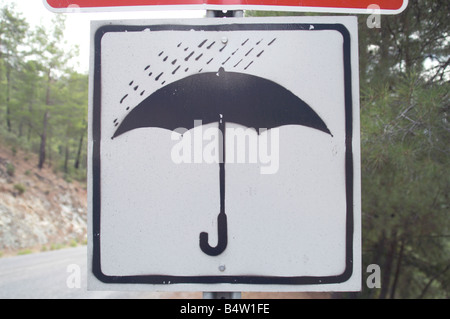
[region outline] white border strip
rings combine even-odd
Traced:
[[[75,7],[61,8],[54,8],[49,5],[46,0],[43,0],[44,6],[50,11],[57,13],[99,12],[113,12],[136,11],[157,11],[180,10],[250,10],[273,11],[300,12],[333,13],[362,14],[373,14],[373,10],[368,8],[346,8],[324,7],[283,6],[253,5],[210,5],[206,4],[202,5],[159,5],[137,6],[104,7],[86,8]],[[378,13],[388,15],[392,15],[399,14],[405,10],[408,4],[409,0],[403,0],[403,4],[402,7],[396,10],[380,9]]]

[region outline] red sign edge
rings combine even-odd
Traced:
[[[398,9],[393,10],[389,9],[379,9],[381,10],[366,8],[345,8],[323,7],[286,6],[256,5],[214,5],[208,4],[160,5],[129,6],[103,7],[80,7],[76,5],[70,5],[65,8],[56,8],[51,6],[48,2],[48,0],[42,0],[46,8],[50,11],[56,13],[68,13],[91,12],[109,12],[132,11],[158,11],[181,10],[251,10],[274,11],[301,12],[334,13],[365,14],[381,14],[392,15],[399,14],[405,10],[410,0],[403,0],[402,6]]]

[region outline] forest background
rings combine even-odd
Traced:
[[[367,24],[367,15],[359,16],[362,181],[363,271],[371,264],[378,264],[381,270],[381,289],[365,289],[360,293],[339,296],[363,298],[450,298],[450,234],[449,203],[450,176],[449,172],[450,132],[449,120],[450,102],[449,94],[450,66],[450,2],[446,0],[410,0],[407,9],[398,16],[384,16]],[[67,180],[86,181],[87,161],[87,145],[88,75],[77,71],[69,62],[78,56],[76,48],[68,50],[64,43],[65,15],[55,15],[51,28],[43,26],[31,27],[21,13],[13,5],[3,5],[0,9],[0,143],[15,152],[19,150],[37,154],[37,168],[50,167]],[[251,16],[285,15],[290,13],[246,12]]]

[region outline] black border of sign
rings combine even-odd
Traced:
[[[94,43],[95,47],[94,66],[93,118],[92,129],[93,144],[92,161],[92,210],[93,224],[92,231],[93,245],[92,272],[100,282],[111,284],[151,284],[160,285],[168,283],[173,284],[225,284],[284,285],[316,285],[342,283],[350,279],[353,273],[353,246],[354,224],[353,199],[353,186],[354,182],[352,142],[353,138],[353,115],[351,52],[351,36],[347,28],[341,24],[304,23],[292,24],[275,23],[271,24],[253,23],[229,23],[231,24],[201,25],[108,25],[99,27],[95,34]],[[250,275],[236,276],[186,276],[152,275],[114,276],[107,275],[102,272],[100,246],[101,240],[101,141],[101,41],[104,35],[109,32],[139,32],[149,28],[154,31],[272,31],[276,30],[287,31],[301,31],[316,32],[326,30],[338,31],[343,37],[344,88],[345,92],[345,141],[346,205],[346,248],[345,269],[342,274],[331,276],[254,276]]]

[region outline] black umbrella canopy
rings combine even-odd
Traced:
[[[194,120],[202,120],[203,124],[218,122],[221,115],[227,123],[234,123],[258,130],[262,128],[269,129],[286,125],[300,125],[310,127],[331,134],[326,125],[311,107],[287,89],[267,79],[247,74],[232,72],[227,72],[222,68],[217,72],[200,73],[192,75],[167,85],[156,91],[138,105],[129,113],[118,127],[113,136],[115,138],[131,130],[146,127],[157,127],[172,130],[182,127],[188,129],[194,128]]]
[[[269,129],[286,125],[300,125],[312,128],[332,135],[326,125],[313,109],[290,91],[272,81],[259,77],[247,74],[226,71],[221,67],[218,72],[201,73],[189,76],[167,85],[156,91],[138,105],[126,116],[113,135],[113,139],[131,130],[147,127],[157,127],[172,130],[179,128],[193,129],[195,120],[202,120],[202,124],[218,122],[223,138],[220,147],[223,162],[219,163],[220,173],[220,210],[217,221],[218,241],[216,246],[212,247],[208,241],[208,233],[202,232],[199,238],[199,244],[202,251],[206,254],[212,256],[220,255],[226,249],[228,241],[227,218],[225,211],[225,136],[226,122],[236,123],[254,129],[259,133],[259,129]]]

